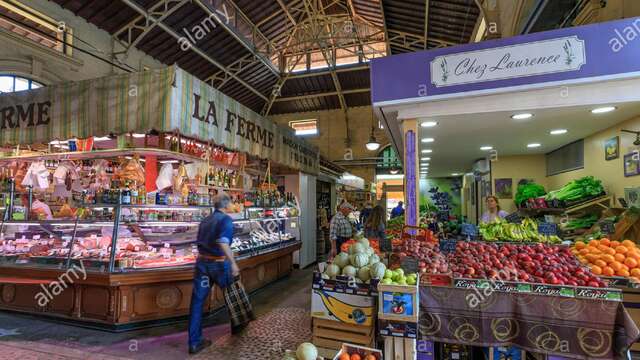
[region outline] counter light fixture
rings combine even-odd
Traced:
[[[616,107],[612,106],[603,106],[605,107],[600,107],[592,109],[591,112],[594,114],[598,114],[610,112],[616,110]]]

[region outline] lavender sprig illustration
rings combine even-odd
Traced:
[[[573,51],[573,49],[569,40],[566,40],[563,46],[563,49],[566,55],[565,60],[565,64],[570,66],[575,58]]]
[[[443,58],[441,63],[442,75],[442,81],[446,83],[449,75],[449,73],[446,58]]]

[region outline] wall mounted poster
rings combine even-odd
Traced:
[[[513,196],[513,186],[511,178],[503,178],[499,179],[495,179],[495,195],[500,199],[511,199]]]
[[[633,152],[625,155],[624,158],[624,176],[627,177],[635,176],[640,174],[640,158],[637,153]]]
[[[617,159],[619,156],[619,136],[615,136],[615,137],[609,139],[605,141],[604,145],[605,155],[605,160],[609,161],[610,160]]]

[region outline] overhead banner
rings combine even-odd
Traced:
[[[298,170],[314,174],[318,172],[319,156],[316,148],[297,138],[290,129],[280,127],[179,68],[171,67],[163,69],[60,84],[22,92],[0,94],[0,145],[47,143],[53,140],[64,140],[75,137],[82,138],[134,132],[145,133],[153,129],[162,132],[179,132],[184,135],[246,153]]]
[[[565,86],[585,82],[640,77],[640,17],[561,29],[424,51],[396,55],[373,59],[371,65],[372,102],[377,106],[426,101],[510,91],[519,91],[559,85]]]

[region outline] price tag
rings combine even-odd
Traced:
[[[419,271],[418,264],[418,260],[415,258],[409,257],[407,256],[401,259],[401,268],[404,270],[405,274],[417,273]]]
[[[454,252],[456,248],[457,243],[457,239],[442,239],[444,240],[440,240],[440,248],[441,252],[446,253]]]
[[[557,225],[554,223],[543,222],[538,224],[538,231],[540,234],[547,235],[557,235]]]
[[[615,225],[613,222],[609,221],[605,221],[600,224],[600,228],[602,232],[603,233],[608,235],[611,234],[615,233]]]
[[[517,224],[523,223],[522,222],[522,218],[519,214],[518,212],[513,212],[515,213],[510,214],[505,217],[505,220],[510,223]]]
[[[391,240],[389,236],[385,236],[381,239],[380,240],[380,250],[383,252],[388,252],[392,251],[392,249]]]

